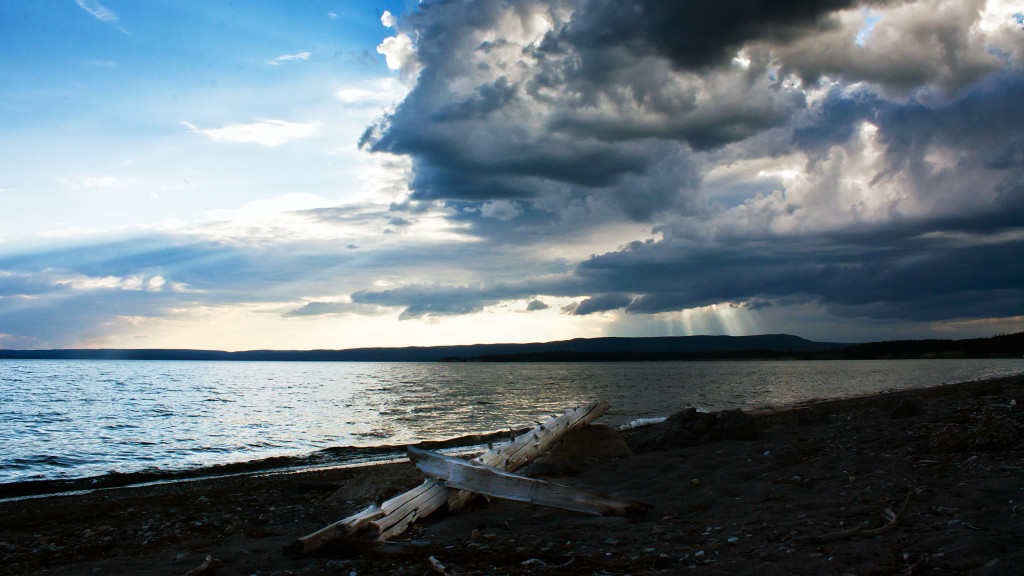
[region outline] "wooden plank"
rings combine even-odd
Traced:
[[[504,470],[514,470],[528,463],[547,450],[569,431],[588,425],[609,409],[607,401],[600,400],[565,412],[542,423],[538,427],[486,452],[475,460],[481,463]],[[369,521],[361,521],[361,527],[368,522],[380,533],[380,539],[385,539],[402,532],[413,522],[439,509],[446,501],[451,511],[459,511],[477,495],[473,492],[453,490],[445,486],[443,481],[429,479],[422,484],[383,503]],[[300,554],[310,553],[332,539],[350,535],[355,532],[349,529],[348,521],[353,518],[360,518],[376,507],[374,506],[293,542],[291,549]]]
[[[611,497],[522,476],[478,463],[443,455],[430,451],[409,447],[409,456],[426,475],[445,480],[446,486],[497,498],[539,505],[600,516],[614,515],[627,516],[643,511],[647,508],[646,504]]]

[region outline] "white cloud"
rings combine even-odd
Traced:
[[[335,96],[341,101],[347,104],[389,104],[400,100],[408,94],[409,87],[397,81],[393,78],[385,78],[368,87],[358,87],[344,88],[335,92]]]
[[[295,60],[308,60],[312,54],[308,51],[304,51],[299,53],[293,54],[282,55],[267,61],[268,65],[277,66],[284,62]]]
[[[356,88],[338,90],[335,94],[338,99],[345,103],[353,104],[376,103],[388,101],[393,101],[394,97],[390,93]]]
[[[329,199],[312,194],[295,193],[248,202],[237,209],[207,212],[207,220],[174,231],[179,234],[187,234],[236,245],[265,245],[289,242],[332,242],[339,246],[347,244],[358,245],[363,248],[404,245],[475,242],[476,238],[464,234],[459,224],[452,223],[443,211],[423,212],[397,223],[387,203],[366,202],[340,205]]]
[[[60,184],[72,190],[78,190],[84,188],[96,189],[101,188],[122,188],[134,185],[136,181],[130,178],[121,178],[114,176],[97,176],[78,175],[71,177],[57,177],[56,181]]]
[[[509,221],[519,216],[522,212],[520,205],[508,200],[494,200],[486,202],[482,207],[481,214],[486,217],[493,218],[503,221]]]
[[[168,290],[175,292],[187,292],[191,291],[185,283],[168,283],[164,277],[159,275],[147,277],[143,275],[121,276],[112,275],[100,277],[96,277],[77,274],[68,276],[55,278],[52,283],[56,286],[66,286],[74,290],[82,291],[89,290],[111,290],[159,292]]]
[[[84,65],[95,68],[114,68],[118,65],[116,61],[94,59],[84,60]]]
[[[387,64],[390,70],[409,69],[417,63],[415,50],[411,38],[406,34],[397,34],[399,35],[387,38],[377,47],[377,52],[385,56]]]
[[[384,11],[381,17],[381,22],[385,27],[390,28],[394,27],[397,22],[397,18],[389,11]]]
[[[201,129],[187,122],[182,122],[192,133],[203,136],[215,142],[252,143],[268,146],[277,146],[292,140],[316,136],[319,131],[319,123],[297,123],[280,120],[264,119],[253,123],[228,125],[221,128]]]
[[[96,0],[76,0],[76,3],[84,10],[100,21],[107,22],[113,22],[118,20],[118,17],[111,11],[105,7]]]

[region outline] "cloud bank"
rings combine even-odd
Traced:
[[[925,321],[1020,315],[1024,294],[1024,268],[1013,255],[1024,249],[1024,120],[1016,104],[1024,100],[1024,40],[1018,11],[1008,3],[952,0],[870,2],[815,0],[792,2],[565,1],[480,1],[422,2],[417,11],[393,23],[415,49],[418,81],[403,103],[364,132],[362,147],[371,152],[405,155],[413,159],[410,204],[444,205],[475,234],[494,243],[537,246],[556,234],[628,221],[646,225],[661,237],[584,259],[555,281],[548,277],[522,281],[513,296],[506,284],[415,286],[357,293],[358,298],[405,307],[404,316],[471,313],[495,299],[547,295],[586,298],[570,309],[574,315],[620,310],[636,314],[664,313],[721,303],[818,303],[837,316]]]

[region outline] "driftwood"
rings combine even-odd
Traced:
[[[451,511],[459,511],[475,497],[474,492],[450,490],[442,480],[430,478],[420,485],[381,504],[329,525],[318,531],[295,540],[289,548],[292,553],[303,554],[316,550],[331,540],[352,535],[368,525],[377,530],[379,540],[385,540],[406,530],[413,522],[435,511],[447,503]],[[563,415],[551,418],[532,430],[515,438],[509,442],[489,450],[473,461],[502,470],[513,471],[528,463],[547,450],[569,431],[585,426],[603,414],[610,406],[606,401],[596,401],[590,404],[568,411]]]
[[[887,533],[892,530],[904,520],[917,494],[917,490],[912,487],[909,491],[903,505],[898,513],[893,513],[888,507],[882,512],[888,521],[883,525],[876,528],[868,529],[863,525],[841,531],[818,536],[805,537],[800,539],[810,543],[822,543],[855,537],[872,537]]]
[[[185,573],[184,576],[200,576],[214,573],[217,568],[224,565],[221,561],[214,558],[210,555],[207,555],[204,562],[199,566]]]
[[[448,488],[461,489],[486,496],[602,516],[612,515],[627,516],[646,509],[644,504],[587,492],[541,480],[526,477],[485,465],[410,447],[408,451],[410,458],[426,475],[443,480]]]
[[[433,556],[428,556],[428,564],[432,570],[443,576],[451,576],[455,573],[452,571]]]

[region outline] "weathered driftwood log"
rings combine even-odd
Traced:
[[[451,511],[459,511],[476,495],[471,492],[450,490],[438,479],[428,479],[422,484],[381,504],[329,525],[318,531],[295,540],[290,548],[293,553],[303,554],[315,550],[331,540],[353,534],[369,524],[377,530],[381,541],[403,532],[414,521],[435,511],[447,502]],[[474,460],[483,464],[504,470],[512,471],[528,463],[547,450],[569,431],[588,425],[608,410],[609,404],[602,400],[571,410],[560,416],[554,417],[542,423],[536,428],[486,452]]]
[[[411,447],[408,450],[410,458],[426,475],[443,480],[448,488],[460,489],[487,496],[600,516],[614,515],[627,516],[647,509],[645,504],[606,496],[519,475],[481,464]]]
[[[563,437],[571,431],[587,426],[607,411],[611,407],[606,401],[601,400],[565,413],[561,416],[551,418],[531,431],[517,437],[513,441],[498,448],[484,453],[473,461],[505,471],[515,471],[529,463],[548,450]],[[458,512],[468,504],[476,495],[468,491],[453,492],[449,500],[449,509],[454,512]]]
[[[199,566],[185,573],[184,576],[201,576],[214,573],[217,568],[224,565],[221,561],[214,558],[210,555],[207,555],[204,562]]]
[[[373,505],[358,513],[331,524],[322,529],[294,541],[290,546],[285,548],[286,552],[301,554],[308,553],[321,547],[326,543],[337,538],[352,535],[366,527],[371,520],[379,517],[384,513],[378,505]]]
[[[473,460],[480,463],[504,470],[513,471],[530,462],[543,453],[570,431],[589,424],[605,412],[611,406],[605,401],[597,401],[585,406],[570,410],[563,415],[551,418],[532,430],[517,437],[508,443],[492,449]],[[457,513],[477,495],[468,491],[452,491],[445,486],[443,481],[429,479],[421,486],[422,492],[414,494],[415,489],[386,502],[380,507],[386,511],[386,515],[370,523],[379,530],[381,541],[402,532],[414,521],[435,511],[447,501],[450,510]]]
[[[917,494],[917,489],[912,485],[902,506],[898,513],[893,513],[890,509],[886,508],[883,513],[887,521],[884,525],[869,530],[863,525],[841,531],[818,536],[812,536],[800,538],[801,541],[812,543],[824,543],[852,537],[874,537],[891,531],[905,519]]]

